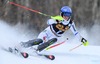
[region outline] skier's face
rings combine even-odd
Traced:
[[[67,16],[63,16],[64,19],[67,20],[70,18]]]

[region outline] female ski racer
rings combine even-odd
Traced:
[[[53,44],[54,43],[56,43],[59,37],[61,37],[64,33],[66,31],[69,29],[73,32],[74,35],[78,38],[80,42],[82,42],[83,45],[86,46],[88,45],[88,41],[80,35],[78,31],[76,29],[74,22],[71,18],[72,14],[72,9],[68,6],[63,6],[60,10],[60,16],[51,17],[53,16],[50,17],[52,18],[47,21],[48,27],[41,32],[38,36],[37,39],[30,40],[26,42],[22,42],[16,46],[15,45],[15,49],[13,50],[18,50],[16,51],[21,50],[22,47],[27,48],[35,45],[39,45],[38,46],[36,50],[37,51],[41,52],[43,50],[47,47]]]

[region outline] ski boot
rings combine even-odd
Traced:
[[[41,39],[33,39],[35,40],[30,40],[26,42],[22,42],[17,45],[13,48],[10,48],[9,46],[9,51],[16,54],[20,54],[20,52],[24,51],[21,49],[26,48],[36,45],[38,45],[44,41]],[[25,55],[25,54],[24,53],[24,55]]]
[[[14,53],[15,54],[20,52],[15,48],[12,48],[10,47],[8,48],[9,52]]]
[[[29,54],[28,56],[28,53],[24,52],[21,52],[15,48],[14,49],[10,47],[9,48],[9,52],[10,52],[23,57],[26,58],[28,58]]]

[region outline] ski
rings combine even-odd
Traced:
[[[37,54],[36,55],[45,57],[46,58],[50,60],[54,60],[55,58],[55,56],[53,55],[42,54],[38,53],[37,49],[33,47],[32,47],[29,49],[36,50],[32,52]],[[35,56],[33,54],[29,54],[31,56]]]
[[[36,54],[39,56],[43,56],[48,59],[53,60],[55,59],[55,56],[53,55],[41,54],[39,54],[36,50]]]
[[[7,52],[9,52],[16,55],[20,56],[24,58],[28,58],[29,54],[25,52],[22,52],[16,51],[16,53],[12,51],[14,50],[10,47],[7,49],[3,47],[1,47],[1,49]]]
[[[28,58],[30,56],[34,56],[30,54],[25,52],[21,52],[16,50],[16,52],[13,52],[13,49],[10,47],[7,48],[9,49],[2,47],[0,48],[5,51],[13,54],[24,58]],[[33,51],[39,56],[42,56],[50,60],[54,60],[55,58],[55,56],[53,55],[39,54],[37,51]]]

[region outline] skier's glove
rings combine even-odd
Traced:
[[[84,38],[82,38],[81,41],[84,46],[88,46],[88,41]]]
[[[62,21],[60,20],[65,20],[60,16],[51,16],[52,19],[58,20]]]

